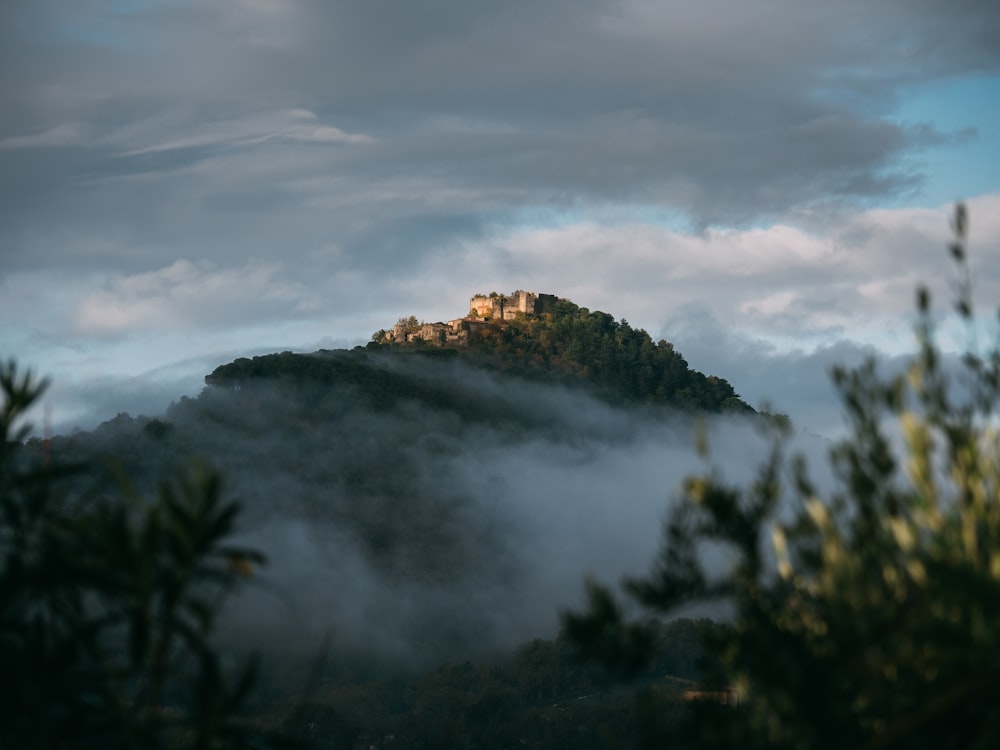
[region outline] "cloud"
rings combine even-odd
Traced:
[[[827,437],[842,436],[846,430],[841,402],[831,378],[833,367],[855,368],[869,358],[876,358],[885,372],[898,373],[907,363],[906,355],[886,356],[872,346],[844,339],[830,343],[822,343],[813,348],[779,349],[773,343],[722,323],[705,304],[692,303],[675,310],[664,325],[661,335],[671,340],[693,368],[706,372],[722,374],[745,401],[757,407],[789,415],[796,429]],[[905,331],[903,335],[907,344],[914,342],[912,331]]]
[[[0,140],[0,149],[35,148],[69,146],[82,145],[85,141],[86,126],[81,123],[63,123],[52,127],[44,132],[30,135],[14,136]]]
[[[191,125],[187,134],[168,141],[143,145],[137,145],[139,140],[156,134],[134,129],[111,134],[107,140],[112,143],[131,143],[134,147],[121,153],[122,157],[208,146],[249,146],[275,142],[326,143],[370,143],[373,139],[365,135],[347,133],[337,128],[322,124],[316,114],[307,110],[295,109],[257,115],[221,122],[199,123]]]
[[[378,655],[394,663],[429,665],[440,659],[470,658],[535,637],[555,635],[559,609],[580,603],[587,573],[609,582],[646,571],[660,542],[662,522],[685,477],[702,466],[692,445],[693,419],[679,414],[612,408],[580,391],[501,377],[454,362],[371,357],[370,363],[434,384],[465,402],[473,396],[487,414],[459,413],[411,400],[375,408],[355,391],[327,384],[320,404],[312,393],[296,393],[289,384],[257,384],[235,392],[219,388],[171,406],[165,418],[175,427],[172,435],[156,443],[133,425],[107,424],[94,431],[93,443],[146,467],[164,467],[190,451],[208,457],[223,473],[227,493],[243,505],[241,541],[262,549],[272,561],[251,589],[233,603],[222,629],[227,644],[243,640],[263,647],[271,659],[311,658],[324,634],[332,634],[334,649],[362,658]],[[748,484],[768,445],[747,419],[711,418],[708,435],[723,478]],[[821,464],[827,443],[800,435],[793,446]],[[156,475],[139,472],[136,486],[155,486]],[[827,488],[829,478],[821,470],[816,480]]]
[[[795,224],[778,224],[746,230],[710,230],[697,235],[660,225],[632,221],[597,223],[579,219],[547,228],[529,226],[512,230],[500,225],[458,251],[444,255],[429,271],[442,279],[449,273],[487,288],[512,289],[522,286],[557,293],[587,307],[604,310],[653,331],[659,329],[674,312],[690,305],[703,305],[727,328],[786,348],[793,340],[804,350],[845,337],[896,353],[910,345],[916,285],[926,282],[942,309],[950,303],[957,274],[946,251],[948,207],[934,209],[874,210],[838,216],[839,224],[805,215]],[[969,206],[974,225],[970,251],[977,298],[988,301],[1000,298],[1000,267],[988,248],[1000,245],[1000,227],[994,218],[1000,207],[1000,194],[973,200]]]
[[[889,117],[904,84],[997,68],[999,58],[982,33],[997,21],[990,3],[969,2],[957,10],[930,3],[849,3],[830,10],[819,3],[765,4],[750,11],[741,3],[578,2],[475,4],[448,1],[417,10],[404,2],[387,0],[366,4],[240,2],[155,4],[125,12],[101,1],[85,5],[14,3],[0,43],[5,52],[3,152],[0,204],[8,241],[38,220],[20,204],[28,199],[81,236],[112,224],[145,244],[186,195],[211,199],[185,206],[186,241],[201,237],[218,201],[231,210],[211,242],[213,257],[233,254],[264,227],[258,191],[284,210],[305,240],[324,232],[363,254],[377,239],[351,225],[405,226],[415,217],[437,219],[436,242],[466,235],[469,215],[568,201],[656,203],[684,213],[698,226],[752,222],[825,201],[865,202],[917,189],[923,176],[905,157],[956,135],[927,124],[899,124]],[[126,201],[106,179],[136,174],[172,175]],[[11,155],[29,146],[85,144],[89,153],[35,153],[30,164]],[[298,153],[287,147],[321,144],[366,145],[349,153]],[[262,173],[265,164],[277,179],[252,185],[238,178]],[[31,169],[39,191],[24,197],[24,173]]]
[[[169,266],[153,272],[109,278],[101,290],[88,294],[79,302],[74,313],[74,326],[78,335],[98,337],[119,336],[134,331],[197,327],[204,328],[245,324],[278,308],[280,315],[295,315],[313,310],[319,303],[316,296],[303,287],[276,279],[278,269],[275,264],[252,261],[240,268],[216,269],[205,263],[198,264],[185,260],[179,260]]]
[[[40,133],[7,137],[0,141],[0,149],[15,149],[74,146],[121,148],[116,156],[124,157],[195,148],[252,146],[270,143],[309,143],[322,144],[345,143],[357,144],[370,143],[374,140],[367,135],[348,133],[322,122],[315,113],[301,108],[250,114],[221,121],[201,122],[182,112],[166,112],[102,133],[96,126],[79,122],[62,123]]]

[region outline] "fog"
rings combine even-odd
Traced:
[[[335,656],[413,668],[496,653],[532,638],[556,636],[562,610],[582,606],[586,576],[610,584],[648,570],[659,547],[663,522],[684,477],[712,466],[725,480],[747,486],[770,446],[757,420],[744,417],[696,417],[649,408],[611,406],[583,390],[542,384],[490,373],[459,363],[371,356],[372,369],[404,375],[410,383],[434,385],[450,396],[445,406],[415,399],[373,404],[354,386],[248,384],[206,389],[198,399],[183,399],[160,417],[174,427],[166,438],[134,437],[137,423],[105,424],[90,436],[106,450],[138,451],[143,472],[169,471],[198,455],[222,471],[229,495],[243,504],[238,540],[264,552],[270,562],[227,605],[220,631],[220,641],[236,648],[261,650],[272,664],[305,663],[330,643]],[[791,451],[804,453],[815,468],[826,466],[827,441],[802,432],[791,439]],[[696,429],[704,430],[712,451],[706,463],[693,448]]]
[[[408,399],[376,409],[349,386],[315,389],[256,385],[229,390],[217,387],[173,406],[164,417],[175,428],[166,448],[178,456],[202,455],[223,472],[230,495],[244,504],[239,539],[265,553],[270,563],[228,604],[220,632],[225,643],[258,650],[280,663],[300,662],[317,655],[328,638],[336,654],[412,668],[493,653],[535,637],[555,637],[563,609],[581,606],[586,576],[608,583],[647,571],[660,544],[662,523],[684,477],[712,466],[728,481],[747,485],[770,444],[753,419],[718,416],[704,419],[648,408],[611,406],[582,390],[532,383],[454,363],[372,357],[373,366],[442,388],[466,414]],[[814,466],[825,465],[827,441],[803,433],[792,440],[792,449],[806,453]],[[704,429],[712,452],[707,462],[693,450],[695,429]],[[468,403],[478,404],[482,412],[468,414]]]

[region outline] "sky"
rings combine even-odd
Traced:
[[[691,1],[655,0],[5,0],[0,8],[0,354],[53,379],[46,407],[55,430],[88,429],[119,412],[156,414],[181,395],[195,395],[213,367],[242,355],[355,346],[406,315],[434,322],[462,316],[473,293],[522,289],[557,294],[670,340],[695,368],[726,378],[753,405],[766,401],[810,431],[834,434],[839,413],[826,372],[873,354],[895,364],[913,348],[914,289],[925,282],[945,312],[956,277],[946,252],[952,206],[960,198],[970,205],[972,271],[983,318],[1000,302],[1000,8],[994,0]],[[942,316],[942,344],[955,349],[967,339]]]

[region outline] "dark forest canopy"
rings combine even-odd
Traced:
[[[664,405],[690,411],[717,412],[753,412],[726,380],[691,369],[685,359],[667,341],[654,342],[648,333],[602,311],[592,311],[561,299],[550,313],[475,327],[461,346],[435,346],[420,340],[405,344],[373,343],[351,351],[322,351],[311,357],[287,352],[234,361],[218,368],[205,378],[208,385],[239,388],[263,378],[318,384],[355,384],[375,406],[385,406],[400,398],[416,398],[447,407],[450,396],[432,383],[415,384],[403,371],[391,371],[373,364],[367,353],[382,352],[399,357],[416,354],[441,359],[455,358],[487,370],[500,371],[525,378],[585,387],[612,404],[645,403]]]

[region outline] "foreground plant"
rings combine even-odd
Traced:
[[[197,748],[240,745],[248,734],[236,715],[254,680],[252,664],[230,685],[210,639],[223,599],[263,558],[256,552],[229,545],[239,507],[223,500],[219,477],[201,467],[162,486],[156,498],[146,499],[125,488],[113,497],[84,497],[79,493],[73,468],[53,465],[47,456],[36,455],[22,443],[28,429],[20,424],[27,409],[40,397],[46,385],[9,363],[0,366],[0,651],[0,748],[152,748],[182,745]]]

